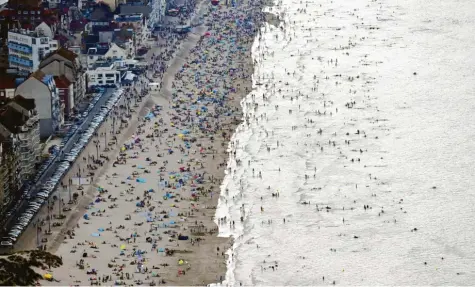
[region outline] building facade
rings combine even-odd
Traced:
[[[38,70],[16,88],[15,95],[21,95],[25,98],[35,100],[36,107],[38,114],[40,125],[40,138],[46,138],[54,134],[61,127],[64,122],[64,105],[62,105],[59,97],[59,93],[52,75],[46,75],[40,70]]]
[[[87,61],[88,69],[94,69],[97,63],[104,61],[119,61],[124,60],[128,57],[129,53],[124,49],[123,49],[114,43],[110,43],[107,48],[89,48]]]
[[[0,133],[7,138],[12,134],[18,139],[18,148],[22,156],[19,160],[22,179],[24,181],[34,175],[35,171],[35,164],[39,161],[41,149],[40,143],[39,120],[34,101],[33,99],[26,99],[19,95],[11,99],[4,99],[3,104],[0,108]]]
[[[134,13],[136,14],[118,15],[114,15],[114,21],[119,24],[119,28],[125,27],[133,29],[134,33],[135,46],[140,46],[145,45],[146,41],[152,35],[148,27],[148,22],[144,15],[140,13]]]
[[[61,76],[54,76],[54,81],[55,79],[56,86],[58,89],[59,97],[61,102],[64,106],[64,111],[65,118],[68,118],[71,114],[74,107],[74,85],[63,75]]]
[[[39,68],[40,62],[44,58],[50,53],[58,49],[59,45],[57,40],[53,40],[37,31],[29,31],[21,29],[16,29],[8,32],[8,59],[10,68],[17,68],[20,74],[27,75],[35,71]]]
[[[61,88],[64,94],[65,85],[70,86],[67,82],[71,83],[73,87],[72,91],[68,92],[69,100],[65,100],[66,106],[66,114],[69,114],[74,108],[83,98],[86,92],[84,71],[78,56],[73,52],[63,48],[61,48],[52,53],[40,63],[40,69],[43,73],[55,76],[60,78],[64,77],[68,80],[61,83]]]
[[[91,69],[87,71],[87,87],[89,88],[95,86],[112,85],[116,85],[120,84],[121,79],[121,75],[120,71],[116,70],[116,65],[112,62],[106,62],[102,63],[98,63]]]
[[[20,159],[21,155],[19,151],[18,137],[14,134],[9,133],[5,136],[0,132],[0,141],[2,144],[2,150],[1,157],[2,159],[1,172],[0,176],[2,180],[0,183],[2,185],[0,198],[2,199],[0,210],[0,214],[2,214],[16,201],[14,200],[21,197],[21,188],[22,184],[20,164]]]
[[[30,178],[36,173],[36,165],[40,159],[41,151],[39,127],[39,119],[36,110],[34,99],[26,99],[20,95],[13,98],[0,97],[0,199],[0,215],[19,199],[22,195],[22,187],[26,182]]]

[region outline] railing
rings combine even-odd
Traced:
[[[32,48],[28,46],[20,44],[10,41],[8,44],[8,48],[11,49],[24,52],[27,53],[32,53]]]
[[[22,59],[13,55],[9,55],[8,60],[9,58],[9,62],[12,62],[18,65],[29,67],[33,67],[33,61],[29,60]]]

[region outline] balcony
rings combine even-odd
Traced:
[[[20,139],[20,142],[19,147],[21,151],[23,148],[27,148],[31,145],[30,144],[31,137],[29,136],[25,133],[24,136],[23,135]]]
[[[29,46],[21,44],[11,41],[9,41],[8,44],[8,48],[19,52],[30,54],[32,54],[32,48]]]
[[[21,58],[13,55],[9,55],[8,58],[9,62],[13,63],[14,64],[26,67],[33,67],[33,61],[24,59]]]

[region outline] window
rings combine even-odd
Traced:
[[[111,73],[109,73],[104,75],[106,76],[104,77],[108,78],[115,77],[115,74]]]
[[[101,78],[99,79],[103,78],[103,74],[98,74],[98,78]]]
[[[106,80],[106,84],[115,84],[115,81],[113,80]]]
[[[99,84],[103,84],[103,81],[101,80],[98,81]]]
[[[36,38],[32,38],[32,44],[35,45],[36,45]]]

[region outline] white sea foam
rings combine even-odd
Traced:
[[[427,1],[414,0],[382,1],[357,0],[349,1],[284,1],[270,10],[285,19],[284,30],[266,25],[262,30],[262,39],[257,38],[253,48],[255,58],[259,61],[255,71],[253,93],[243,100],[244,114],[250,118],[250,125],[240,125],[233,138],[236,146],[236,158],[231,157],[229,164],[233,171],[225,177],[216,216],[235,220],[235,229],[230,229],[229,224],[220,226],[220,235],[236,237],[225,283],[249,285],[316,285],[333,283],[348,285],[471,285],[475,280],[475,226],[473,222],[475,195],[474,141],[475,127],[473,112],[475,104],[475,47],[474,20],[475,2],[469,0]],[[245,209],[244,223],[240,221],[242,203]],[[278,191],[280,195],[277,199],[270,194]],[[255,111],[251,104],[259,104]],[[262,94],[269,98],[263,102]],[[237,167],[235,159],[242,163]]]

